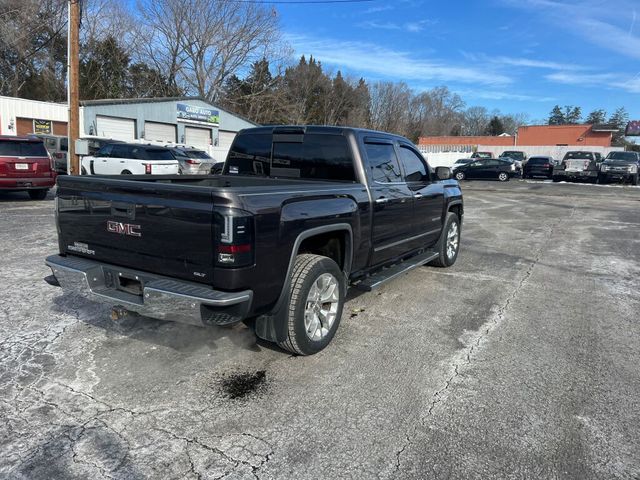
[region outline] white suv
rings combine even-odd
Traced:
[[[129,174],[142,175],[146,174],[161,175],[179,174],[179,163],[174,157],[170,150],[164,147],[137,144],[115,143],[105,145],[93,156],[83,157],[81,161],[81,174],[86,175],[110,175]]]

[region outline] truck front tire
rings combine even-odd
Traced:
[[[461,234],[460,221],[457,215],[453,212],[448,212],[445,221],[444,227],[436,245],[439,256],[429,264],[434,266],[444,268],[452,266],[456,261],[459,251]]]
[[[301,254],[296,257],[291,279],[290,294],[287,316],[287,339],[278,343],[280,347],[298,355],[312,355],[324,349],[331,341],[339,325],[344,303],[346,288],[344,275],[335,261],[327,257],[310,254]]]

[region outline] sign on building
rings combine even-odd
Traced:
[[[41,120],[33,119],[33,132],[36,134],[52,134],[53,130],[52,127],[52,120]]]
[[[625,132],[625,136],[640,136],[640,120],[636,120],[634,121],[630,121],[627,125]]]
[[[182,122],[200,124],[210,126],[219,126],[219,111],[207,108],[180,103],[177,103],[177,120]]]

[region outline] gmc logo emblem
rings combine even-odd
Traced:
[[[113,233],[121,235],[126,235],[131,236],[140,237],[143,235],[140,231],[141,227],[140,225],[129,224],[113,221],[107,221],[107,231]]]

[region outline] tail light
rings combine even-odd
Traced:
[[[145,168],[145,174],[152,174],[152,165],[150,164],[144,164]]]
[[[216,245],[216,253],[215,262],[216,266],[225,267],[242,267],[252,265],[254,261],[253,217],[250,213],[236,209],[227,208],[223,209],[215,209],[213,226],[214,230],[214,238]]]
[[[542,165],[542,167],[547,168],[551,166],[549,163],[546,163]]]
[[[57,159],[61,159],[64,158],[64,154],[60,152],[56,152],[54,155]]]
[[[199,165],[201,162],[198,160],[193,159],[190,159],[186,160],[186,163],[192,165]]]

